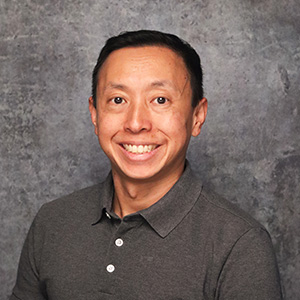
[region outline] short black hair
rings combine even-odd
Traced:
[[[99,70],[100,70],[103,64],[111,53],[116,50],[129,47],[158,46],[166,47],[173,51],[183,59],[190,76],[190,82],[192,90],[192,106],[195,107],[203,97],[203,75],[200,58],[196,51],[185,41],[175,35],[152,30],[141,30],[137,31],[122,32],[120,35],[109,38],[100,53],[96,64],[93,71],[92,86],[92,94],[94,106],[96,107],[96,96]]]

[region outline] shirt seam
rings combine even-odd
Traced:
[[[217,204],[208,199],[205,195],[202,195],[203,198],[212,205],[220,209],[221,209],[245,222],[250,228],[246,231],[248,231],[254,228],[259,228],[264,229],[260,224],[256,224],[256,226],[245,218],[236,213],[235,213],[231,210],[230,210],[223,206]]]
[[[217,287],[215,293],[216,293],[215,296],[217,295],[219,288],[220,280],[222,276],[224,269],[233,251],[233,250],[242,238],[244,238],[249,232],[257,230],[266,232],[268,235],[269,237],[269,234],[266,229],[265,229],[261,227],[253,227],[253,226],[247,230],[240,235],[231,246],[230,250],[225,258],[219,273],[217,280]]]

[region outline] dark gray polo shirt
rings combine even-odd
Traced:
[[[121,219],[112,212],[113,186],[111,174],[102,184],[82,190],[42,206],[32,225],[25,242],[20,261],[17,281],[10,299],[34,300],[45,299],[57,300],[132,299],[246,299],[272,300],[281,299],[279,276],[270,238],[265,229],[258,223],[236,207],[212,193],[206,191],[198,179],[187,164],[184,174],[168,193],[151,207]]]

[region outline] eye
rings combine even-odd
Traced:
[[[169,100],[167,98],[163,97],[158,97],[154,99],[155,102],[159,104],[164,104]]]
[[[116,97],[111,100],[111,101],[116,104],[122,104],[124,101],[124,99],[120,97]]]

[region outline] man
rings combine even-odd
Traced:
[[[207,100],[203,97],[200,59],[194,49],[174,35],[153,31],[138,31],[125,33],[109,39],[101,52],[93,74],[93,90],[89,102],[91,117],[99,143],[111,162],[111,172],[104,183],[79,191],[43,206],[36,217],[25,242],[20,261],[17,282],[10,299],[224,299],[281,299],[280,283],[275,259],[269,235],[263,227],[243,212],[214,194],[206,190],[192,171],[185,157],[190,137],[198,135],[205,120],[207,109]]]

